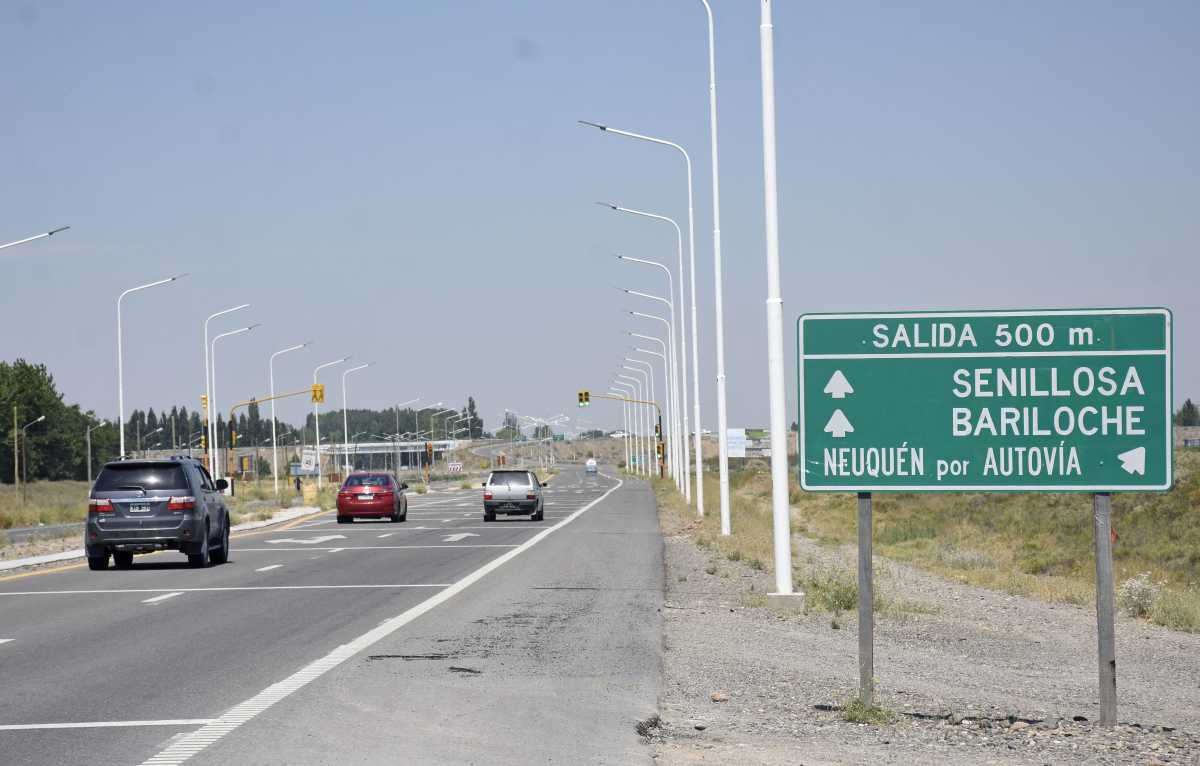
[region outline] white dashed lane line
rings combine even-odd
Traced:
[[[168,599],[182,595],[183,591],[177,591],[166,593],[150,598],[146,599],[141,603],[150,604],[158,603]]]
[[[260,572],[264,572],[276,569],[283,566],[280,564],[275,564],[256,569],[253,571]]]
[[[8,643],[13,641],[16,639],[0,639],[0,644]]]
[[[390,532],[378,535],[378,538],[381,539],[387,538],[393,535],[395,533]]]

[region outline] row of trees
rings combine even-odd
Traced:
[[[46,366],[19,359],[12,363],[0,362],[0,482],[14,482],[14,415],[18,434],[27,425],[21,451],[29,480],[82,480],[88,476],[86,434],[90,428],[93,468],[119,456],[119,434],[115,423],[99,427],[103,416],[65,402]],[[486,436],[473,396],[468,398],[467,404],[457,411],[435,413],[434,409],[390,408],[382,410],[352,409],[346,414],[351,440],[377,440],[379,436],[422,432],[422,438],[461,438]],[[160,409],[132,410],[125,424],[126,451],[199,449],[204,414],[178,405]],[[271,420],[263,417],[257,402],[239,411],[235,427],[239,446],[269,446],[271,442]],[[315,420],[310,413],[301,428],[276,420],[276,430],[281,445],[312,444],[315,437]],[[321,434],[325,443],[344,441],[342,410],[321,412]],[[218,443],[228,445],[230,425],[223,414],[217,414]]]

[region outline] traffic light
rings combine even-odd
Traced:
[[[662,428],[661,423],[655,423],[655,436],[661,439],[662,432]]]
[[[586,390],[578,391],[578,407],[586,407],[590,406],[590,392]]]
[[[201,408],[204,413],[208,413],[208,398],[207,394],[201,394],[200,398],[201,404]]]
[[[206,434],[202,433],[200,437],[200,449],[203,451],[207,450],[207,441]]]
[[[427,461],[432,462],[434,454],[434,448],[432,442],[426,442],[425,449]]]
[[[324,403],[325,397],[325,385],[314,383],[311,387],[311,402],[317,404]]]
[[[229,432],[229,448],[235,448],[237,444],[237,440],[238,436],[236,430],[230,427]]]
[[[656,445],[656,453],[657,457],[661,459],[664,455],[664,446],[661,442]]]

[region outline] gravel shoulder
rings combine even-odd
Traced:
[[[1105,730],[1091,724],[1097,715],[1094,611],[960,585],[885,559],[875,558],[877,588],[891,606],[876,616],[875,668],[878,703],[893,714],[893,723],[871,725],[846,722],[840,708],[855,696],[857,687],[857,626],[854,614],[782,613],[757,605],[772,587],[772,576],[695,546],[678,517],[660,512],[665,547],[664,674],[660,705],[661,724],[648,732],[660,764],[735,763],[758,764],[1139,764],[1200,763],[1200,636],[1173,631],[1121,616],[1117,624],[1119,726]],[[797,568],[810,573],[855,567],[854,549],[824,547],[796,537]]]

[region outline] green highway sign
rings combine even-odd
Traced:
[[[834,314],[805,314],[798,319],[799,478],[803,489],[835,491],[1076,491],[1099,492],[1167,490],[1172,486],[1172,317],[1166,308]]]

